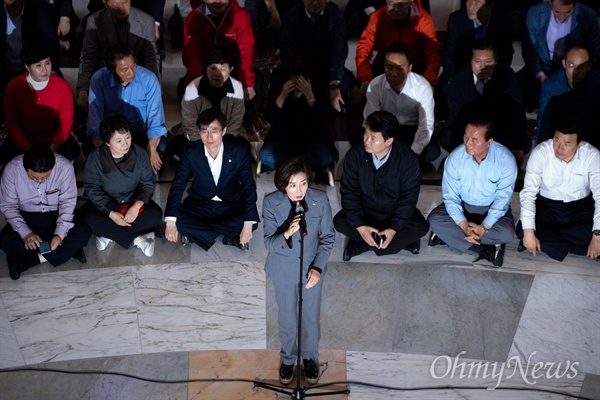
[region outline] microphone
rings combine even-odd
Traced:
[[[306,237],[308,234],[306,226],[306,221],[304,215],[304,209],[303,207],[299,202],[296,206],[295,211],[295,215],[300,215],[299,228],[300,232],[303,237]]]

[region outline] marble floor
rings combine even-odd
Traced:
[[[277,383],[278,345],[273,283],[264,277],[263,267],[266,254],[259,225],[247,253],[217,242],[207,253],[196,247],[158,241],[154,257],[146,258],[138,248],[123,249],[113,245],[98,253],[92,240],[86,249],[88,263],[83,265],[74,260],[58,268],[42,265],[25,272],[17,282],[8,277],[4,254],[0,254],[0,382],[0,399],[281,399],[290,397],[253,387],[252,380]],[[325,397],[335,399],[566,399],[570,396],[600,399],[600,263],[578,256],[569,256],[560,264],[543,255],[516,253],[517,239],[509,243],[503,268],[492,269],[488,262],[473,262],[475,254],[453,254],[446,246],[427,247],[425,236],[419,256],[403,251],[396,255],[380,257],[368,252],[344,263],[340,260],[345,239],[338,234],[324,282],[321,321],[321,384],[350,381],[349,385],[337,384],[336,389],[349,387],[351,394]],[[440,187],[423,185],[418,206],[426,216],[441,200]],[[259,211],[264,194],[274,190],[271,173],[258,177]],[[317,186],[327,192],[334,213],[340,209],[339,187]],[[85,374],[6,370],[24,367],[97,373]],[[169,184],[160,183],[154,199],[164,207]],[[175,383],[156,383],[115,375],[119,373]],[[516,218],[520,212],[516,194],[511,204]],[[246,381],[225,383],[213,382],[215,378]],[[360,384],[388,386],[386,390]]]
[[[0,250],[0,400],[152,399],[195,400],[283,399],[291,396],[255,388],[252,380],[277,384],[278,350],[276,310],[272,283],[264,275],[265,250],[259,225],[247,253],[217,242],[207,253],[197,247],[157,241],[154,257],[146,258],[138,248],[124,250],[113,244],[101,253],[96,250],[92,239],[86,250],[88,262],[80,265],[75,259],[55,269],[47,265],[35,267],[13,282],[8,276],[5,256]],[[312,388],[309,392],[350,389],[350,395],[324,396],[328,399],[374,400],[399,399],[600,399],[600,263],[572,255],[559,264],[543,254],[516,253],[517,239],[508,244],[504,267],[495,270],[486,262],[473,262],[475,254],[454,254],[443,245],[428,249],[425,236],[419,256],[405,252],[380,258],[369,252],[342,263],[343,238],[338,234],[324,282],[320,347],[321,384],[335,383],[334,387]],[[179,52],[168,49],[163,65],[163,98],[168,129],[179,122],[181,113],[174,89],[184,72]],[[426,215],[441,201],[440,187],[423,185],[417,207]],[[164,168],[154,199],[164,207],[174,168]],[[257,177],[259,211],[264,194],[274,190],[272,173]],[[319,187],[328,193],[333,212],[340,210],[339,187]],[[78,69],[65,68],[65,77],[74,88]],[[351,41],[347,67],[353,71],[356,41]],[[440,169],[423,174],[431,182],[441,178]],[[514,69],[520,69],[519,44],[515,43]],[[516,219],[520,210],[516,193],[511,204]],[[336,142],[342,156],[348,150],[348,142]],[[75,164],[80,182],[83,158]],[[342,162],[336,168],[336,177],[341,176]],[[168,0],[168,11],[175,0]]]

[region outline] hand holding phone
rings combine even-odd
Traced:
[[[376,244],[377,248],[381,249],[382,245],[385,239],[376,232],[372,232],[372,236]]]
[[[45,241],[40,244],[39,249],[40,254],[46,254],[52,252],[49,242]]]

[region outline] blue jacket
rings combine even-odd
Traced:
[[[548,75],[559,68],[558,64],[552,62],[547,46],[546,36],[552,12],[551,4],[547,1],[529,8],[526,19],[526,31],[522,43],[522,56],[531,74],[535,75],[539,72],[543,72]],[[565,47],[567,49],[574,44],[579,43],[585,44],[589,49],[593,63],[600,61],[600,36],[597,13],[592,9],[580,3],[576,3],[572,18],[571,32],[567,36]]]

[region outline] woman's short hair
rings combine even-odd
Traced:
[[[43,173],[52,169],[55,165],[56,161],[54,153],[47,145],[42,144],[31,147],[25,151],[23,159],[23,165],[26,170],[30,170],[37,173]]]
[[[37,45],[33,45],[35,46],[28,47],[24,49],[21,54],[21,59],[23,63],[29,67],[33,64],[35,64],[50,57],[50,50],[43,46]]]
[[[104,118],[100,125],[99,132],[100,130],[100,136],[104,143],[108,143],[116,131],[117,132],[123,134],[127,133],[131,133],[131,126],[127,119],[124,115],[120,114],[114,114],[116,115],[111,115]]]
[[[310,184],[311,170],[309,166],[300,158],[295,157],[286,160],[276,169],[274,177],[274,181],[276,188],[280,191],[285,193],[287,187],[292,176],[302,172],[306,175],[308,184]]]

